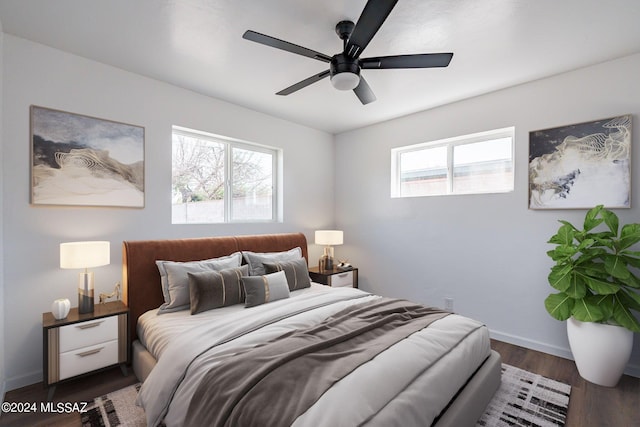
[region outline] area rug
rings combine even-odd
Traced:
[[[568,385],[503,363],[502,368],[502,381],[498,390],[489,404],[484,414],[478,422],[477,426],[497,427],[510,426],[553,427],[565,425],[571,387]]]
[[[548,427],[564,426],[569,402],[570,386],[509,365],[502,364],[502,384],[489,404],[485,413],[476,426],[493,427],[509,426]],[[95,399],[93,403],[82,416],[82,426],[87,427],[144,427],[146,424],[143,410],[135,405],[135,400],[141,384],[136,384]]]
[[[146,427],[146,421],[143,409],[135,405],[135,399],[142,384],[138,383],[94,399],[93,403],[89,405],[86,412],[82,414],[81,418],[83,427],[113,427],[117,426],[136,427]]]

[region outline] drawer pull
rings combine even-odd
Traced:
[[[338,277],[345,277],[349,274],[348,272],[346,273],[337,274]]]
[[[84,357],[92,355],[100,352],[105,347],[101,347],[99,348],[76,354],[77,356]]]
[[[105,321],[97,321],[99,322],[89,323],[85,323],[78,325],[76,325],[76,328],[82,329],[82,330],[91,328],[99,326],[100,324],[104,322]]]

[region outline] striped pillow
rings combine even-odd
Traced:
[[[272,273],[282,271],[285,273],[290,291],[310,287],[310,279],[306,261],[303,257],[295,260],[285,261],[264,262],[263,265],[267,273]]]
[[[283,271],[261,276],[252,276],[242,277],[242,282],[246,293],[245,307],[252,307],[280,299],[289,298],[289,289],[285,274]]]
[[[245,298],[241,277],[248,274],[248,266],[245,265],[239,268],[232,268],[219,271],[209,271],[188,273],[191,315],[213,309],[243,303]]]

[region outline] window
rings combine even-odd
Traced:
[[[279,218],[278,199],[278,174],[281,152],[275,149],[232,139],[174,126],[172,136],[173,155],[172,160],[172,224],[201,223],[246,222],[275,221]]]
[[[391,197],[411,197],[458,194],[495,193],[514,191],[513,141],[514,137],[514,127],[491,131],[391,149],[392,164]]]

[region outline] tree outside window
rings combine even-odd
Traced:
[[[195,223],[216,223],[242,221],[275,221],[277,164],[278,156],[277,150],[179,128],[174,128],[173,135],[172,186],[172,224]]]

